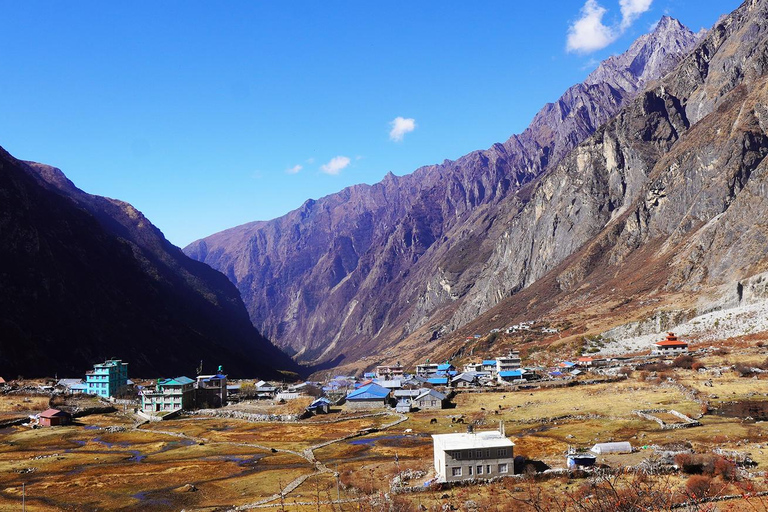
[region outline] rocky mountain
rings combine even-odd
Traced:
[[[185,248],[185,253],[222,271],[238,286],[254,324],[275,342],[304,361],[325,361],[380,352],[426,328],[432,340],[446,334],[471,319],[469,312],[480,313],[515,289],[498,287],[485,290],[492,298],[475,289],[478,279],[488,279],[488,262],[502,251],[498,243],[536,189],[536,180],[554,167],[576,147],[635,98],[652,81],[674,68],[697,44],[697,36],[671,18],[664,17],[653,32],[640,38],[623,55],[607,60],[581,84],[571,87],[557,102],[544,106],[524,132],[483,151],[476,151],[456,160],[422,168],[402,178],[389,174],[379,184],[354,186],[316,201],[307,201],[301,208],[272,221],[247,224],[212,235]]]
[[[551,340],[558,345],[577,342],[583,333],[598,334],[616,326],[652,324],[659,330],[707,311],[768,300],[764,284],[768,262],[765,249],[768,238],[768,167],[765,160],[768,153],[768,0],[750,0],[717,23],[695,50],[671,73],[650,87],[540,179],[531,192],[519,198],[520,210],[506,227],[473,288],[447,322],[465,326],[441,350],[446,357],[463,351],[460,335],[527,319],[567,320],[581,323]],[[753,328],[750,318],[744,318],[742,335],[748,335]]]
[[[260,335],[250,322],[236,288],[220,273],[187,257],[136,209],[121,201],[86,194],[74,186],[57,168],[17,160],[0,148],[0,367],[2,376],[81,376],[92,364],[111,356],[128,360],[131,376],[193,375],[201,359],[210,371],[220,364],[233,376],[260,376],[279,379],[278,369],[297,371],[299,366]]]

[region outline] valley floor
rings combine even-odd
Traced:
[[[768,403],[768,373],[743,377],[729,365],[764,359],[767,353],[760,347],[731,348],[702,358],[700,371],[677,368],[657,372],[635,371],[625,381],[553,389],[458,393],[454,408],[397,415],[389,411],[370,414],[334,409],[331,414],[297,422],[255,422],[198,415],[137,426],[133,417],[119,412],[81,417],[75,426],[33,429],[17,425],[0,430],[0,510],[20,510],[23,493],[27,510],[159,510],[215,511],[256,509],[345,511],[368,510],[503,510],[558,510],[558,503],[570,503],[568,510],[585,510],[584,493],[599,493],[598,484],[609,480],[624,489],[638,488],[638,477],[621,475],[596,478],[588,474],[566,475],[556,472],[450,488],[423,486],[433,478],[431,434],[464,431],[469,422],[478,430],[496,429],[502,420],[515,445],[515,455],[526,457],[520,469],[527,472],[564,468],[567,448],[588,448],[598,442],[630,441],[634,453],[598,456],[600,466],[616,469],[674,461],[674,453],[719,454],[739,463],[732,473],[714,473],[707,481],[707,495],[737,495],[706,510],[767,510],[768,496],[747,496],[744,489],[763,490],[768,485],[765,474],[768,462],[768,418],[747,417],[743,403],[759,404],[764,412]],[[642,485],[662,490],[680,502],[690,499],[691,479],[703,476],[668,470],[661,463],[658,475],[644,476]],[[636,415],[639,410],[654,410],[667,422],[676,423],[669,409],[699,419],[700,427],[663,430],[657,422]],[[404,486],[417,488],[420,492],[398,493],[392,479],[401,475]],[[5,410],[19,402],[19,396],[2,396]]]

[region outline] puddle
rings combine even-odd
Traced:
[[[15,428],[14,426],[9,426],[11,427],[0,428],[0,434],[9,434],[14,433],[16,429]]]
[[[150,491],[143,491],[132,495],[132,498],[139,500],[142,504],[146,506],[153,505],[158,505],[171,506],[171,500],[163,498],[158,498],[152,497]]]
[[[348,443],[354,445],[369,445],[376,444],[382,441],[390,441],[413,440],[418,440],[426,436],[417,435],[399,434],[394,435],[389,435],[372,437],[364,438],[357,438],[349,440]]]
[[[101,427],[94,425],[88,425],[84,426],[85,431],[86,430],[100,430],[101,428]]]

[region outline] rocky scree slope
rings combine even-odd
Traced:
[[[501,236],[475,286],[450,320],[461,325],[487,311],[474,325],[488,325],[493,317],[519,308],[520,304],[545,295],[550,302],[549,312],[567,303],[571,308],[589,301],[609,302],[617,296],[647,297],[678,293],[696,297],[703,309],[710,303],[740,303],[744,281],[768,268],[765,248],[768,241],[768,169],[765,161],[768,145],[768,0],[750,0],[716,24],[697,48],[673,72],[648,89],[540,180],[528,201]]]
[[[696,36],[675,20],[664,17],[654,32],[639,38],[626,53],[602,64],[585,82],[569,89],[556,103],[546,105],[522,134],[511,137],[505,143],[399,177],[390,174],[374,186],[358,185],[316,201],[308,200],[301,208],[273,221],[247,224],[212,235],[185,248],[185,253],[222,271],[238,286],[254,324],[276,343],[306,361],[331,360],[341,355],[352,358],[388,347],[426,325],[435,325],[435,338],[457,325],[439,320],[459,307],[494,250],[494,242],[521,208],[532,181],[554,165],[632,99],[648,82],[669,72],[696,44]]]
[[[6,377],[27,376],[80,376],[94,363],[112,356],[127,360],[132,376],[156,376],[193,375],[201,359],[208,370],[220,364],[233,376],[281,377],[275,369],[300,370],[292,360],[267,341],[253,327],[236,289],[222,274],[187,257],[142,215],[128,203],[84,193],[75,187],[58,169],[40,164],[19,161],[0,148],[0,259],[3,263],[0,272],[0,373]]]

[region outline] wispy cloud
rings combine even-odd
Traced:
[[[303,168],[303,166],[299,164],[296,165],[288,169],[287,168],[285,172],[288,174],[296,174],[300,172]]]
[[[416,126],[415,118],[404,118],[399,116],[390,122],[391,129],[389,135],[390,140],[398,142],[402,141],[405,135],[415,130]]]
[[[619,0],[622,17],[621,26],[621,30],[623,31],[630,27],[635,22],[638,17],[649,10],[653,0]]]
[[[337,175],[345,168],[349,165],[351,161],[349,157],[343,156],[337,156],[332,158],[328,163],[321,166],[321,171],[326,174],[333,175]]]
[[[595,0],[587,0],[580,12],[580,17],[569,28],[567,36],[567,51],[585,54],[602,49],[614,42],[637,20],[639,16],[649,10],[653,0],[618,0],[621,12],[621,21],[616,25],[607,25],[602,21],[608,10],[602,6]]]

